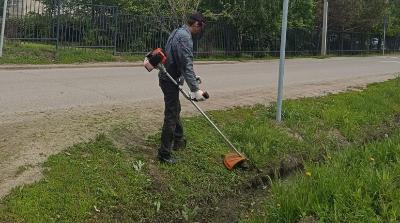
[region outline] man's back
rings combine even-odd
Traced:
[[[167,70],[174,78],[178,78],[180,76],[185,74],[181,73],[184,71],[188,61],[192,61],[193,57],[193,43],[192,38],[187,26],[185,25],[181,27],[174,30],[169,37],[167,43],[165,47],[166,54],[168,59],[166,66]]]

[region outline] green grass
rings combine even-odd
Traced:
[[[399,222],[400,216],[400,131],[396,131],[390,138],[363,146],[354,146],[345,151],[335,154],[322,165],[313,163],[308,163],[305,168],[308,174],[299,174],[288,180],[281,180],[273,184],[270,197],[266,208],[267,218],[256,217],[249,222],[297,222],[306,217],[310,217],[319,222]]]
[[[300,152],[305,160],[305,170],[287,179],[279,180],[274,182],[263,210],[267,217],[256,216],[246,222],[353,222],[396,222],[400,221],[399,184],[400,133],[398,130],[400,126],[400,79],[383,83],[370,85],[367,90],[360,92],[354,92],[313,99],[305,99],[301,101],[287,101],[285,112],[285,125],[302,136],[308,149]],[[331,134],[333,129],[339,130],[336,134]]]
[[[122,54],[120,55],[113,55],[113,50],[95,49],[69,48],[61,48],[58,50],[55,49],[55,45],[38,43],[27,43],[12,41],[6,42],[2,58],[0,58],[0,64],[61,64],[84,63],[109,62],[139,62],[143,60],[143,56],[139,55]],[[228,56],[224,55],[206,56],[196,56],[196,61],[240,61],[263,60],[268,60],[279,59],[279,57],[271,56],[254,56],[245,54],[240,56]],[[287,56],[288,59],[301,58],[312,58],[323,59],[331,57],[329,56],[324,57],[318,56],[314,56],[300,55],[298,56]],[[380,54],[364,54],[360,55],[353,55],[358,56],[381,55]]]
[[[159,139],[159,134],[152,136],[144,143],[140,140],[131,142],[122,149],[112,143],[113,135],[102,135],[93,141],[77,145],[60,154],[52,156],[45,164],[45,179],[35,184],[16,189],[0,203],[0,221],[59,222],[106,222],[110,221],[133,222],[154,222],[201,221],[221,222],[234,221],[240,216],[243,221],[256,222],[296,222],[305,216],[327,222],[387,222],[399,218],[397,185],[398,175],[398,151],[400,143],[399,122],[400,106],[400,78],[382,83],[370,85],[367,89],[322,97],[284,101],[284,123],[274,122],[275,106],[259,106],[209,112],[211,116],[237,147],[248,155],[274,181],[267,198],[265,190],[259,189],[262,185],[251,183],[259,177],[256,172],[227,171],[222,164],[221,156],[230,151],[228,147],[201,116],[184,119],[185,132],[189,142],[187,150],[175,152],[180,161],[176,166],[161,165],[154,160]],[[122,125],[114,134],[119,135],[133,135],[135,130],[125,131]],[[302,165],[311,176],[304,175]]]
[[[361,144],[378,136],[383,132],[390,132],[395,127],[388,124],[395,114],[400,112],[400,79],[392,81],[371,85],[365,90],[361,92],[350,92],[342,94],[316,98],[309,98],[285,101],[283,115],[284,123],[277,125],[274,120],[275,112],[275,105],[267,109],[260,107],[247,112],[253,113],[252,117],[247,116],[241,124],[231,123],[226,129],[237,144],[244,148],[245,152],[259,164],[277,165],[286,154],[294,154],[301,159],[311,159],[320,155],[324,155],[329,150],[336,150],[344,147],[351,143]]]
[[[117,148],[103,134],[91,142],[79,144],[58,155],[53,156],[44,164],[45,172],[45,178],[38,183],[28,186],[15,189],[10,196],[6,197],[0,207],[0,221],[31,222],[80,222],[85,221],[102,222],[106,221],[145,222],[153,221],[158,222],[164,220],[170,222],[179,219],[189,221],[202,212],[208,212],[204,209],[199,211],[199,207],[219,203],[218,196],[228,195],[232,193],[231,186],[236,184],[240,177],[235,173],[226,171],[219,161],[220,155],[226,152],[226,148],[218,143],[215,137],[205,141],[210,145],[191,149],[180,153],[182,162],[176,166],[156,165],[143,154],[139,153],[136,146],[130,147],[128,152]],[[198,131],[193,132],[188,131],[188,136],[203,137]],[[155,168],[159,177],[152,176],[150,169]],[[201,119],[189,121],[204,124]],[[144,164],[140,169],[139,162]],[[207,213],[203,215],[207,220]]]
[[[0,209],[0,221],[33,222],[81,222],[92,217],[99,212],[103,214],[117,210],[124,218],[141,219],[145,216],[150,217],[155,214],[155,209],[151,208],[156,195],[147,190],[152,180],[140,171],[136,171],[133,167],[135,157],[128,158],[114,147],[110,141],[103,136],[99,136],[92,142],[77,145],[65,152],[55,156],[51,156],[44,166],[45,172],[45,178],[38,183],[31,186],[23,187],[14,190],[12,196],[5,199],[7,206]],[[116,220],[119,216],[113,216]]]
[[[3,56],[0,60],[0,64],[62,64],[81,63],[104,62],[121,62],[138,61],[142,60],[142,57],[128,55],[114,56],[112,51],[99,49],[64,48],[61,48],[57,51],[54,45],[30,43],[10,42],[5,45]]]
[[[63,64],[97,62],[121,62],[142,61],[144,56],[127,54],[113,55],[113,50],[93,49],[71,48],[60,48],[57,52],[55,45],[35,43],[9,42],[5,46],[2,59],[0,57],[0,64]],[[270,59],[276,59],[276,57],[262,57],[256,58],[249,55],[247,56],[242,56],[238,57],[232,56],[217,56],[197,57],[196,60],[203,61],[227,61],[225,60],[236,61],[263,60]]]

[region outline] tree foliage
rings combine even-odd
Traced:
[[[193,11],[198,10],[204,12],[210,21],[222,20],[226,21],[238,28],[242,33],[261,32],[275,32],[279,31],[281,18],[282,6],[282,0],[194,0],[190,1],[184,0],[38,0],[51,7],[55,1],[62,1],[63,7],[72,8],[80,7],[83,5],[115,5],[125,12],[140,15],[166,17],[170,17],[176,22],[182,23],[185,19],[187,14]],[[390,35],[400,34],[400,0],[329,0],[329,29],[338,31],[365,32],[381,32],[383,26],[384,18],[388,17],[388,31]],[[323,0],[290,0],[289,21],[289,27],[312,30],[316,27],[321,27],[322,22]]]
[[[391,35],[400,34],[400,1],[398,0],[329,0],[329,29],[339,31],[362,32],[369,32],[382,33],[385,18],[386,16],[389,20],[388,28]],[[323,4],[323,0],[318,0],[317,5],[317,17],[316,22],[319,26],[322,24]]]
[[[393,1],[389,1],[389,6],[387,14],[388,15],[387,20],[388,18],[388,34],[392,36],[400,35],[400,0],[391,0]]]

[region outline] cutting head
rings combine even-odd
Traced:
[[[246,159],[246,158],[241,155],[240,155],[236,153],[230,153],[226,155],[225,156],[223,162],[225,166],[228,170],[232,170],[237,166],[242,164]]]

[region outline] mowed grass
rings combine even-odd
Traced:
[[[156,211],[150,208],[151,200],[158,194],[153,194],[146,189],[151,183],[151,179],[140,171],[134,171],[133,162],[113,146],[110,140],[101,135],[91,142],[76,145],[65,153],[50,157],[43,167],[45,177],[39,182],[31,186],[23,187],[14,190],[13,195],[3,200],[8,205],[1,207],[1,221],[30,222],[81,222],[92,217],[97,213],[103,213],[116,209],[126,218],[139,219],[143,217],[151,217]],[[139,205],[135,207],[130,205]]]
[[[222,156],[231,150],[201,116],[184,119],[185,132],[189,142],[187,150],[173,152],[179,159],[179,164],[174,166],[160,164],[155,159],[160,134],[153,135],[143,143],[141,139],[118,148],[113,142],[114,136],[134,134],[135,130],[125,130],[123,125],[111,135],[102,135],[93,141],[77,145],[60,154],[52,156],[44,165],[44,179],[33,185],[17,188],[0,203],[0,220],[22,222],[106,222],[110,221],[131,222],[230,222],[240,220],[254,222],[295,222],[307,218],[324,222],[363,222],[392,220],[398,217],[395,200],[388,199],[386,195],[396,197],[395,187],[390,183],[397,179],[395,170],[390,171],[397,161],[398,134],[400,107],[400,78],[382,83],[370,85],[367,89],[322,97],[284,101],[284,123],[274,122],[275,106],[259,106],[209,112],[211,116],[238,148],[248,155],[264,172],[260,175],[253,171],[227,171],[222,164]],[[270,178],[273,183],[270,189],[266,190]],[[262,178],[261,182],[254,183],[254,177]],[[361,197],[349,199],[357,194]],[[386,148],[386,153],[378,148]],[[252,196],[258,193],[258,199]]]
[[[54,44],[8,41],[5,45],[2,58],[0,58],[0,64],[61,64],[84,63],[109,62],[139,62],[143,61],[144,55],[134,55],[127,53],[117,55],[113,55],[113,49],[104,50],[106,49],[83,48],[65,47],[61,47],[57,50]],[[255,57],[250,55],[234,56],[221,55],[209,56],[196,55],[196,61],[239,61],[262,60],[266,60],[277,59],[277,57],[266,56],[260,57]]]
[[[85,48],[61,47],[57,50],[54,43],[34,42],[6,41],[3,53],[3,57],[0,58],[0,64],[16,64],[20,65],[27,64],[62,64],[85,63],[114,62],[139,62],[143,60],[144,54],[140,55],[127,53],[121,53],[115,56],[112,48],[106,49]],[[239,55],[225,55],[223,51],[221,54],[214,55],[202,54],[195,54],[195,61],[240,61],[265,60],[272,60],[279,59],[279,57],[275,55],[252,55],[244,53]],[[322,59],[329,58],[329,56],[323,57],[319,56],[301,55],[288,55],[287,59],[304,58],[311,58]],[[368,53],[370,54],[354,55],[355,56],[373,56],[378,54]],[[391,55],[396,55],[395,53]]]
[[[5,45],[2,58],[0,58],[0,64],[61,64],[84,63],[107,62],[123,62],[138,61],[142,60],[142,57],[129,55],[114,56],[112,50],[96,49],[70,48],[61,48],[57,50],[54,45],[37,43],[8,42]]]

